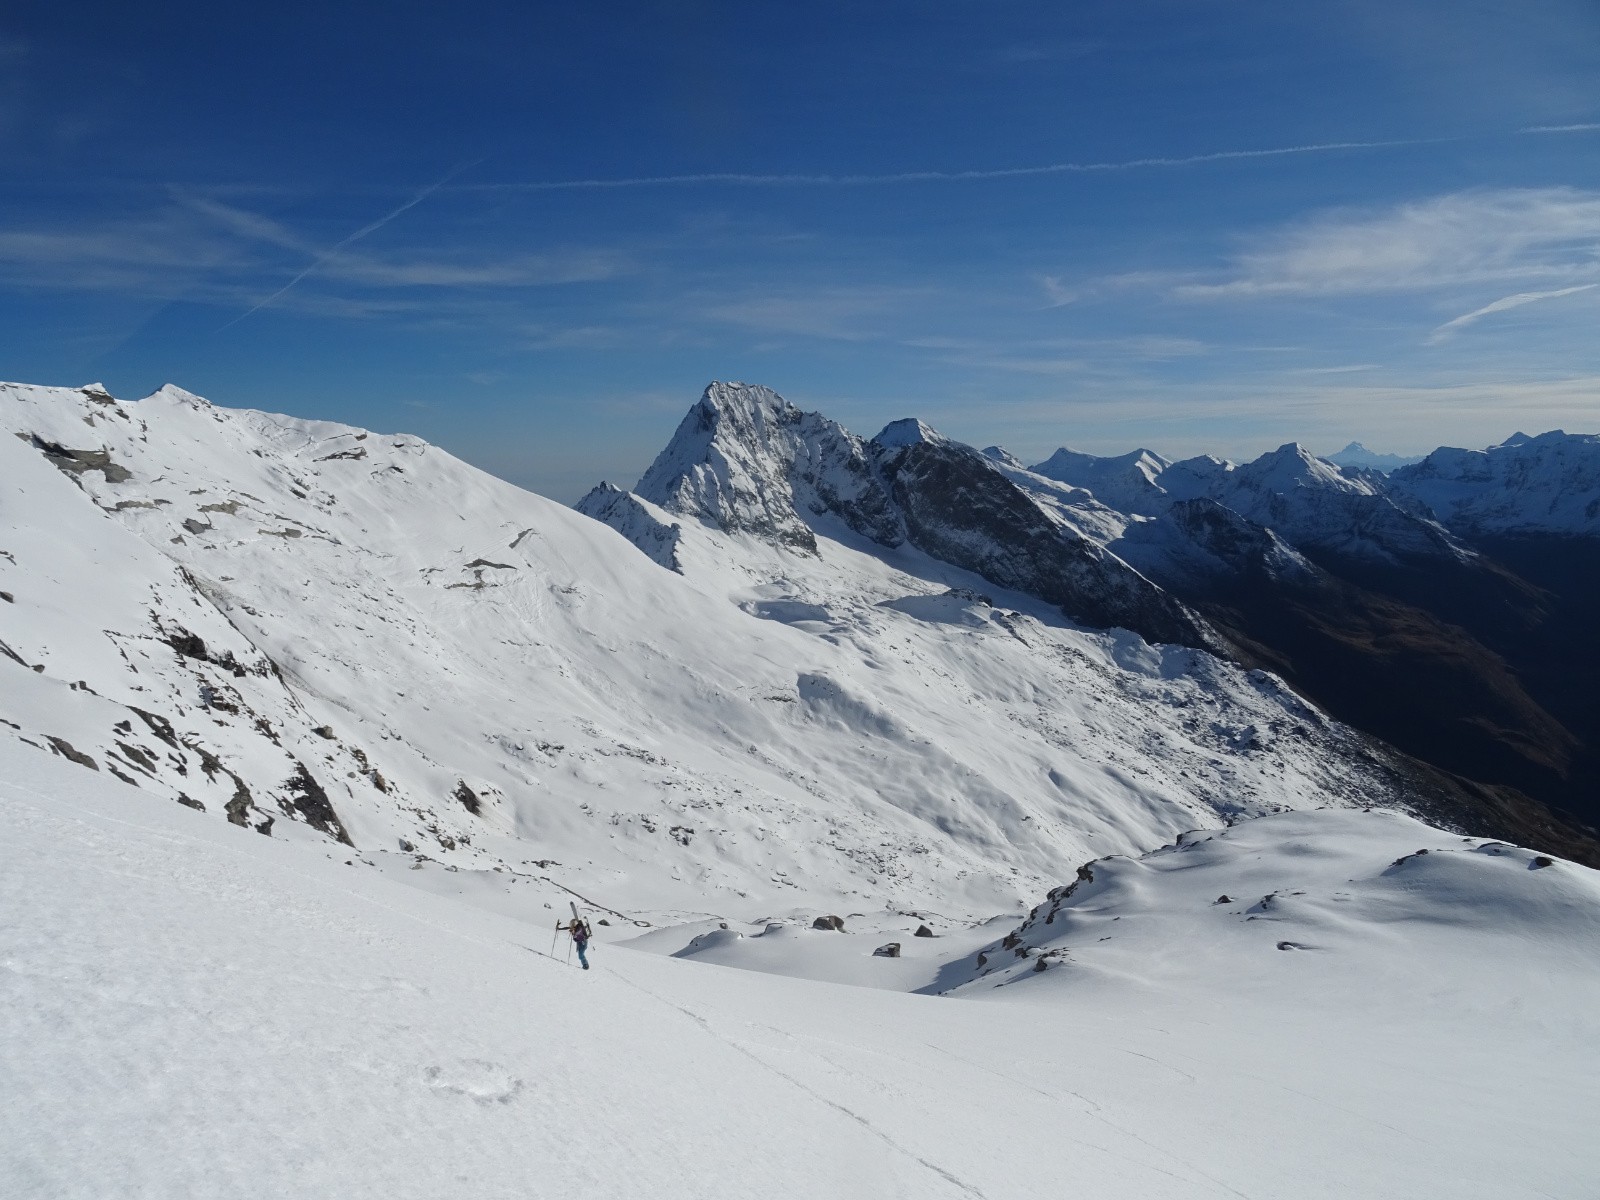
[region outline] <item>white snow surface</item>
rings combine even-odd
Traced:
[[[1269,817],[1152,857],[1111,865],[1055,919],[1068,953],[1044,972],[982,977],[953,999],[790,979],[596,945],[587,973],[551,954],[551,912],[564,910],[565,892],[525,882],[515,915],[496,915],[389,879],[360,854],[261,837],[11,741],[0,743],[0,1068],[9,1102],[0,1109],[0,1194],[23,1200],[130,1196],[527,1198],[1015,1198],[1082,1193],[1114,1200],[1240,1197],[1504,1199],[1593,1195],[1592,1113],[1600,1096],[1599,888],[1594,871],[1442,834],[1399,817],[1335,812]],[[845,948],[847,935],[797,930],[788,942]],[[1275,901],[1256,923],[1244,905],[1270,889]],[[1213,905],[1220,887],[1239,892],[1240,905]]]
[[[401,879],[501,909],[525,879],[548,880],[619,915],[654,924],[709,916],[751,922],[836,912],[917,910],[964,922],[1022,910],[1084,859],[1153,849],[1185,830],[1280,808],[1406,802],[1364,742],[1298,699],[1271,675],[1243,672],[1200,652],[1071,627],[1052,609],[902,547],[891,552],[840,526],[806,553],[677,521],[645,500],[612,491],[606,503],[627,504],[634,537],[658,532],[683,573],[665,569],[601,523],[488,476],[417,439],[212,405],[176,388],[128,403],[96,391],[1,386],[0,489],[0,737],[266,833],[315,841],[340,836]]]

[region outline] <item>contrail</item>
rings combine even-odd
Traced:
[[[275,301],[347,247],[373,233],[420,203],[464,171],[479,164],[481,160],[459,164],[434,183],[424,188],[404,203],[377,220],[357,230],[317,257],[280,289],[220,327],[217,332],[222,332]]]
[[[719,184],[742,186],[854,186],[933,182],[978,181],[1072,173],[1099,173],[1158,167],[1176,167],[1211,162],[1276,157],[1348,150],[1377,149],[1445,143],[1457,138],[1432,138],[1377,141],[1332,142],[1263,149],[1222,151],[1178,157],[1156,157],[1104,162],[1065,162],[1017,167],[952,171],[930,170],[880,174],[767,174],[724,172],[616,178],[598,178],[473,185],[472,190],[548,191],[635,188],[678,185]]]
[[[1448,340],[1459,329],[1489,315],[1543,300],[1558,298],[1594,289],[1600,284],[1588,283],[1549,291],[1520,293],[1501,298],[1473,311],[1454,318],[1435,329],[1427,340],[1427,344],[1436,344]]]

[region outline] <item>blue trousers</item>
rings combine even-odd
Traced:
[[[589,969],[589,965],[586,957],[586,942],[575,942],[575,946],[582,966],[585,970]]]

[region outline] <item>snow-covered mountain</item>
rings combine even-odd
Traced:
[[[1480,450],[1440,448],[1415,464],[1393,471],[1389,487],[1426,505],[1449,527],[1465,535],[1558,535],[1600,537],[1600,435],[1577,435],[1555,430],[1533,437],[1519,433],[1499,445]]]
[[[1115,458],[1101,458],[1063,449],[1030,469],[1033,474],[1083,489],[1100,502],[1133,516],[1160,518],[1178,504],[1200,500],[1214,502],[1295,545],[1342,556],[1392,562],[1417,558],[1470,557],[1470,553],[1414,504],[1399,505],[1380,479],[1362,472],[1347,472],[1291,442],[1242,466],[1209,455],[1171,463],[1144,449]]]
[[[803,414],[767,388],[714,383],[631,494],[602,484],[578,508],[611,525],[659,563],[693,578],[709,578],[774,550],[788,572],[826,546],[849,546],[881,561],[911,551],[982,577],[967,589],[1014,588],[1089,626],[1122,626],[1153,642],[1175,642],[1275,672],[1343,717],[1451,774],[1527,793],[1508,797],[1435,773],[1426,786],[1501,835],[1543,842],[1581,856],[1600,850],[1542,810],[1540,799],[1564,803],[1583,790],[1582,741],[1533,696],[1499,644],[1487,645],[1470,626],[1524,628],[1545,620],[1540,593],[1448,531],[1417,498],[1391,491],[1379,473],[1343,470],[1292,443],[1243,466],[1207,456],[1174,463],[1145,450],[1107,460],[1064,449],[1032,469],[997,447],[979,453],[908,418],[863,441],[819,414]],[[737,539],[702,571],[682,562],[683,540],[692,531]]]
[[[893,423],[868,443],[819,414],[804,414],[766,387],[714,382],[687,414],[673,438],[640,480],[636,497],[726,534],[747,533],[774,545],[816,553],[816,523],[890,551],[908,543],[927,555],[1057,605],[1072,618],[1093,626],[1121,625],[1154,640],[1217,648],[1207,629],[1191,613],[1078,528],[1034,503],[981,453],[944,437],[914,419]],[[637,535],[637,517],[622,517],[606,484],[578,503],[580,512],[613,521],[646,549],[664,534]]]
[[[1099,539],[1103,547],[1197,611],[1232,645],[1237,659],[1269,667],[1340,716],[1453,773],[1490,784],[1511,785],[1590,824],[1600,819],[1593,786],[1600,781],[1600,722],[1581,679],[1600,664],[1600,634],[1591,618],[1589,598],[1600,583],[1600,438],[1556,432],[1531,439],[1522,434],[1486,451],[1445,450],[1387,476],[1366,466],[1337,466],[1291,444],[1244,465],[1206,456],[1173,463],[1145,449],[1106,459],[1064,449],[1030,469],[994,450],[998,469]]]
[[[1029,902],[1068,861],[1156,846],[1184,829],[1287,806],[1419,803],[1394,756],[1321,714],[1267,674],[1242,670],[1204,652],[1070,626],[1047,595],[1012,590],[917,548],[920,539],[948,549],[1026,499],[974,452],[910,437],[860,444],[824,420],[794,420],[758,395],[739,438],[709,437],[703,455],[728,467],[684,488],[660,470],[661,496],[691,512],[738,513],[731,533],[610,488],[595,500],[634,544],[592,519],[506,485],[415,439],[214,406],[172,387],[136,403],[85,390],[0,387],[0,572],[0,734],[271,836],[347,839],[365,860],[495,894],[538,876],[642,919],[704,911],[755,918],[825,903],[988,915]],[[1108,562],[1134,601],[1155,587],[1084,539],[1071,540],[1034,508],[1029,529],[965,547],[968,561],[1026,584],[1067,588]],[[996,507],[941,526],[930,498],[969,479]],[[862,535],[906,529],[898,547]]]

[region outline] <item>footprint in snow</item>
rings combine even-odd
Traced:
[[[469,1098],[482,1105],[510,1103],[522,1090],[523,1082],[498,1064],[482,1060],[462,1059],[443,1066],[429,1066],[423,1073],[426,1084],[436,1092],[458,1094]]]

